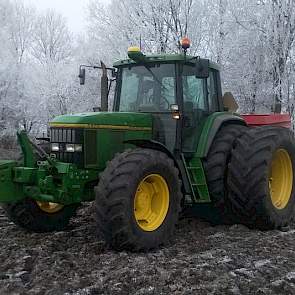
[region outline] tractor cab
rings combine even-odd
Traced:
[[[131,116],[135,113],[151,114],[152,122],[152,139],[163,144],[171,152],[180,151],[189,157],[195,153],[202,125],[211,114],[223,111],[222,95],[219,69],[218,65],[208,60],[187,55],[186,52],[190,45],[188,39],[183,39],[182,44],[184,53],[178,54],[144,55],[138,47],[129,47],[128,52],[129,59],[119,61],[114,64],[116,85],[115,94],[113,100],[112,112],[121,113],[127,113]],[[102,64],[103,75],[101,81],[101,111],[109,111],[107,103],[111,100],[108,96],[110,84],[106,74],[108,69]],[[85,80],[85,69],[80,70],[80,78],[83,84]]]
[[[114,102],[114,112],[131,112],[148,113],[152,114],[154,139],[161,142],[173,152],[175,149],[183,151],[185,153],[194,153],[198,142],[198,138],[195,134],[204,120],[211,114],[218,111],[222,111],[220,79],[218,66],[206,60],[184,54],[166,55],[156,55],[146,56],[142,54],[139,48],[131,47],[128,53],[130,59],[117,62],[113,65],[118,69],[117,76],[117,87]]]

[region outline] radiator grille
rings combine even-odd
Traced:
[[[96,130],[86,130],[85,133],[85,162],[86,166],[93,166],[97,165],[97,134]]]
[[[51,128],[50,133],[51,143],[59,143],[60,151],[58,152],[52,152],[50,153],[55,154],[56,158],[61,161],[67,163],[72,163],[76,164],[80,168],[84,167],[84,130],[82,129],[60,128]],[[83,145],[82,152],[76,152],[72,153],[66,152],[66,144],[69,144],[67,143],[77,144],[81,144]]]

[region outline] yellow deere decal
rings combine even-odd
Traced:
[[[133,126],[115,125],[107,125],[87,124],[78,124],[64,123],[66,124],[60,123],[52,123],[48,124],[52,127],[65,128],[76,128],[103,129],[107,129],[126,130],[145,131],[150,131],[153,129],[150,127],[137,127]]]

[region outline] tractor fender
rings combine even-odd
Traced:
[[[147,148],[157,150],[162,152],[166,154],[173,160],[176,167],[178,168],[185,192],[186,192],[190,193],[191,191],[190,182],[187,176],[187,175],[183,161],[181,157],[177,158],[165,145],[159,142],[154,140],[149,140],[142,139],[138,140],[128,140],[123,142],[126,143],[134,145],[141,148]]]
[[[165,145],[159,142],[154,140],[139,139],[137,140],[128,140],[123,142],[126,143],[134,145],[141,148],[146,148],[153,149],[164,152],[165,153],[176,162],[176,158],[175,157],[171,151],[169,151]]]
[[[206,120],[203,126],[203,128],[200,137],[199,142],[195,156],[201,158],[202,158],[206,157],[209,151],[213,141],[216,135],[223,125],[235,124],[247,126],[247,124],[243,118],[236,114],[224,112],[218,112],[209,116]]]

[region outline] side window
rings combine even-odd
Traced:
[[[120,104],[120,111],[126,111],[130,110],[130,105],[135,104],[138,94],[139,84],[139,80],[138,76],[130,71],[124,71],[122,79],[122,82],[121,97],[125,98],[121,100],[124,102]]]
[[[164,77],[162,80],[161,94],[161,98],[164,99],[164,104],[165,106],[165,101],[167,102],[166,105],[167,108],[171,107],[169,106],[175,103],[175,78],[173,77]],[[167,105],[168,101],[170,105]],[[161,101],[160,103],[162,103]]]
[[[198,79],[193,75],[189,76],[184,76],[183,79],[183,89],[184,105],[191,105],[193,110],[194,109],[198,109],[206,111],[207,108],[206,103],[206,97],[204,89],[205,84],[205,80],[203,79]]]
[[[207,82],[208,100],[209,112],[214,112],[218,111],[218,95],[217,82],[216,71],[210,70],[210,74],[208,80],[207,78]]]

